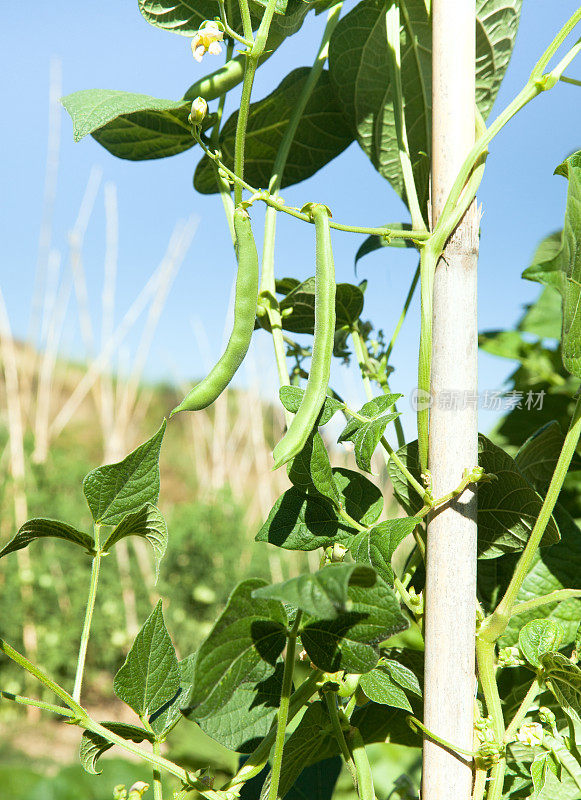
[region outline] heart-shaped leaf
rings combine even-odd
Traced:
[[[541,664],[541,658],[546,654],[558,651],[561,645],[564,635],[564,631],[561,625],[556,621],[549,619],[537,619],[529,622],[521,629],[519,636],[519,647],[526,660],[533,666],[538,668]]]
[[[359,533],[352,541],[349,549],[356,562],[370,564],[376,571],[389,585],[393,585],[394,574],[391,565],[391,559],[397,547],[408,535],[412,533],[417,524],[422,521],[417,518],[412,517],[382,521],[370,530]]]
[[[282,187],[295,184],[311,176],[343,151],[353,140],[352,134],[344,119],[330,84],[328,72],[323,71],[306,105],[290,148],[282,181]],[[245,161],[244,178],[255,187],[268,187],[277,152],[301,93],[310,74],[310,68],[305,67],[291,71],[271,94],[250,106],[245,143]],[[238,111],[226,121],[221,131],[219,146],[223,162],[228,168],[233,169]],[[196,190],[204,194],[216,193],[218,189],[213,161],[204,155],[195,172],[194,183]]]
[[[314,573],[301,575],[278,584],[257,589],[254,593],[255,597],[276,599],[302,610],[311,616],[323,619],[336,619],[340,613],[345,612],[348,602],[348,589],[349,585],[372,586],[376,581],[376,573],[372,568],[341,563],[328,565]]]
[[[239,685],[228,700],[209,715],[202,718],[196,717],[196,709],[186,711],[186,717],[196,722],[206,734],[230,750],[241,753],[250,753],[256,748],[269,731],[276,716],[279,705],[282,686],[283,664],[279,661],[273,674],[258,682],[244,682]]]
[[[319,668],[328,672],[343,670],[356,673],[366,673],[377,665],[379,657],[378,644],[410,626],[409,622],[402,613],[397,598],[389,586],[378,576],[374,585],[369,587],[351,585],[348,589],[349,609],[333,620],[305,618],[300,633],[303,646],[312,662]]]
[[[361,676],[359,685],[367,697],[374,702],[385,705],[408,710],[411,712],[412,708],[402,688],[396,684],[387,670],[380,666]]]
[[[337,543],[348,545],[358,530],[345,522],[331,502],[316,495],[306,494],[293,487],[279,497],[270,512],[268,518],[255,537],[257,541],[265,541],[283,548],[293,550],[311,550]],[[339,493],[341,506],[352,518],[365,526],[372,526],[380,515],[383,507],[383,498],[379,489],[362,475],[346,468],[333,469],[333,477]]]
[[[154,713],[175,696],[180,687],[180,675],[176,653],[164,623],[161,599],[140,630],[123,665],[115,676],[113,687],[115,694],[132,708],[141,717]]]
[[[165,419],[160,428],[154,436],[136,449],[120,462],[95,469],[84,478],[83,490],[93,518],[97,524],[119,525],[127,514],[140,510],[147,503],[155,504],[158,498],[160,485],[159,464],[159,456],[161,445],[167,424]]]
[[[40,518],[36,518],[28,521],[23,525],[15,536],[0,551],[0,558],[10,553],[15,552],[26,547],[32,542],[42,538],[56,538],[74,543],[86,549],[89,554],[94,554],[94,541],[89,535],[74,528],[62,522],[56,520]]]
[[[101,773],[96,767],[99,757],[112,747],[113,743],[99,734],[87,730],[83,732],[79,751],[79,755],[82,767],[90,774],[96,775]],[[102,722],[102,726],[124,739],[139,743],[143,741],[154,742],[154,735],[142,728],[121,722]]]
[[[360,145],[375,167],[391,184],[401,197],[405,199],[403,176],[395,125],[393,88],[390,79],[390,53],[387,36],[386,13],[389,6],[384,0],[362,0],[340,20],[331,38],[329,54],[330,75],[340,104]],[[426,210],[428,191],[428,154],[431,148],[431,29],[428,4],[423,0],[407,0],[400,4],[400,24],[401,74],[404,112],[414,177],[422,209]],[[476,0],[476,98],[480,112],[486,117],[491,108],[509,61],[519,21],[522,0]]]
[[[253,592],[267,583],[260,579],[250,579],[239,583],[232,593],[225,608],[197,654],[193,689],[191,696],[191,707],[196,719],[207,718],[227,702],[241,683],[264,680],[274,672],[277,660],[285,645],[287,618],[283,605],[275,600],[257,599],[253,597]]]
[[[146,503],[141,509],[125,516],[112,532],[103,545],[103,550],[108,551],[120,540],[129,536],[136,536],[144,538],[151,544],[154,554],[156,570],[156,581],[159,574],[159,566],[167,548],[168,536],[166,523],[160,511],[150,503]]]

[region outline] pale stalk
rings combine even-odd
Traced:
[[[73,691],[72,695],[75,701],[80,703],[81,692],[88,644],[98,585],[100,566],[100,562],[102,555],[100,550],[99,533],[100,526],[95,524],[94,528],[95,536],[95,555],[93,556],[91,576],[89,591],[80,643]]]

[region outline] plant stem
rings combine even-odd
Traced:
[[[434,276],[439,254],[428,245],[422,249],[420,256],[421,317],[420,328],[420,341],[418,363],[417,423],[418,433],[418,445],[420,462],[422,473],[427,469],[428,459],[429,407],[432,352],[432,313]]]
[[[219,165],[226,175],[236,184],[250,192],[252,202],[261,201],[279,211],[302,221],[314,224],[310,215],[302,212],[297,208],[284,205],[280,198],[273,198],[267,190],[262,190],[254,187],[246,181],[238,176],[222,162],[218,154],[212,151],[200,137],[199,132],[194,130],[193,135],[205,154],[213,161]],[[329,224],[331,228],[346,232],[375,235],[389,239],[407,239],[419,246],[428,241],[431,235],[428,231],[406,230],[386,226],[374,227],[347,225],[330,220]]]
[[[250,102],[255,74],[261,57],[264,51],[277,0],[268,0],[260,25],[252,46],[246,57],[246,63],[235,137],[234,174],[242,180],[244,172],[244,158],[246,134]],[[247,0],[241,0],[240,4],[244,30],[245,39],[252,39],[252,30]],[[242,200],[242,186],[236,182],[234,193],[235,206],[239,205]]]
[[[537,676],[531,685],[520,705],[512,720],[506,729],[504,737],[505,742],[508,743],[513,739],[531,707],[534,700],[542,690],[542,683],[538,676]]]
[[[254,41],[251,17],[249,7],[248,0],[238,0],[238,3],[241,15],[244,38],[251,43]]]
[[[581,393],[578,393],[577,400],[570,425],[546,495],[539,514],[525,548],[520,557],[506,592],[492,615],[484,622],[478,637],[490,642],[495,642],[505,630],[512,613],[516,598],[523,582],[530,569],[533,560],[553,511],[581,435]]]
[[[229,791],[238,786],[238,792],[242,785],[247,781],[259,774],[267,763],[270,751],[275,741],[277,730],[277,724],[274,724],[268,734],[240,768],[236,774],[221,791]],[[315,670],[292,695],[290,699],[287,723],[292,720],[310,698],[317,690],[323,677],[323,671]]]
[[[486,788],[487,774],[487,770],[485,769],[476,768],[475,772],[473,792],[472,795],[472,800],[483,800],[484,794]]]
[[[296,642],[302,614],[300,609],[297,614],[291,631],[288,636],[286,649],[281,697],[278,712],[275,744],[272,764],[271,779],[268,796],[268,800],[277,800],[281,771],[286,729],[288,723],[290,702],[294,669]]]
[[[408,142],[405,115],[405,107],[403,95],[401,76],[400,27],[400,13],[399,2],[390,5],[386,13],[386,26],[390,79],[393,96],[394,122],[398,146],[398,151],[405,192],[414,228],[427,230],[420,207],[413,172]]]
[[[274,161],[272,174],[269,184],[269,194],[273,197],[278,198],[290,149],[302,115],[322,72],[328,53],[329,40],[339,18],[342,1],[331,8],[328,14],[327,21],[317,56],[290,117]],[[281,386],[290,384],[286,360],[280,310],[275,299],[276,293],[274,266],[276,226],[276,209],[272,206],[267,206],[265,218],[263,253],[259,295],[266,307],[273,339],[279,382]],[[290,412],[285,412],[288,425],[291,418]]]
[[[16,650],[4,640],[0,638],[0,649],[5,655],[24,669],[50,690],[63,701],[66,706],[71,709],[75,717],[84,715],[85,711],[74,698],[27,658]]]
[[[73,712],[69,709],[64,707],[55,705],[42,701],[10,693],[0,689],[0,696],[15,703],[31,707],[34,707],[69,718],[73,717]]]
[[[485,700],[487,712],[491,719],[496,742],[499,746],[504,742],[505,728],[502,706],[495,675],[495,644],[476,638],[476,653],[478,668],[478,675]],[[490,785],[487,800],[499,800],[502,794],[506,764],[506,759],[502,756],[492,769]]]
[[[356,768],[350,751],[347,744],[339,716],[337,706],[337,696],[336,692],[324,692],[325,701],[333,729],[333,733],[338,744],[347,768],[351,776],[355,790],[358,789]]]
[[[465,756],[471,759],[474,757],[474,752],[466,750],[458,746],[435,734],[427,728],[416,718],[410,715],[407,718],[408,723],[412,729],[416,728],[422,731],[427,738],[441,745],[455,754]]]
[[[577,24],[581,19],[581,7],[576,10],[559,31],[550,44],[541,56],[535,65],[531,73],[531,79],[533,80],[541,78],[544,70],[550,60]]]
[[[98,585],[101,555],[99,537],[99,525],[95,525],[95,554],[93,558],[90,584],[83,627],[80,642],[74,686],[72,695],[75,701],[80,703],[82,684],[87,650]]]
[[[351,735],[351,752],[356,771],[357,781],[357,792],[360,800],[375,800],[375,795],[373,781],[372,772],[367,755],[364,742],[360,732],[357,728],[353,728]]]
[[[163,800],[163,790],[160,771],[154,767],[152,775],[153,777],[153,782],[154,800]],[[161,756],[161,744],[157,739],[153,742],[152,747],[153,753],[157,756]]]
[[[569,589],[557,590],[551,593],[514,605],[512,609],[511,616],[525,613],[531,610],[544,605],[565,601],[569,599],[581,597],[581,590]]]

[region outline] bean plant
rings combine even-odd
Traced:
[[[0,553],[4,557],[47,536],[62,539],[87,551],[92,565],[74,685],[66,688],[3,639],[1,652],[55,694],[57,703],[4,693],[11,701],[59,715],[82,730],[79,759],[87,771],[97,773],[100,755],[114,747],[141,760],[144,781],[130,788],[116,787],[115,797],[140,797],[151,780],[155,800],[169,797],[161,775],[173,776],[178,786],[173,798],[331,798],[342,763],[360,800],[376,798],[367,746],[378,741],[419,748],[425,737],[474,765],[474,799],[581,797],[581,585],[581,535],[562,487],[570,469],[579,467],[576,451],[581,430],[581,262],[581,151],[570,156],[554,170],[568,182],[563,232],[544,241],[524,276],[547,286],[537,313],[554,326],[562,312],[559,351],[544,351],[552,370],[536,377],[557,386],[563,400],[558,415],[523,442],[509,422],[508,451],[481,434],[478,462],[445,497],[433,497],[427,454],[429,407],[418,409],[418,440],[406,442],[397,407],[403,394],[392,391],[391,354],[419,279],[421,290],[421,335],[417,389],[429,393],[431,349],[431,289],[435,270],[447,241],[475,197],[494,138],[523,107],[561,82],[581,83],[565,74],[581,45],[565,46],[581,18],[580,7],[547,44],[519,93],[497,117],[486,122],[511,56],[522,0],[477,0],[476,135],[436,226],[429,226],[431,27],[428,0],[361,0],[358,4],[316,0],[139,0],[139,10],[150,24],[176,34],[176,48],[188,37],[197,62],[225,53],[225,64],[190,87],[179,101],[109,90],[83,90],[63,98],[77,141],[89,134],[115,156],[136,161],[170,156],[192,148],[200,157],[193,184],[201,194],[220,193],[238,267],[232,334],[222,357],[146,441],[119,463],[101,466],[85,476],[82,489],[94,522],[91,534],[54,519],[29,520]],[[82,702],[83,675],[101,567],[108,569],[106,556],[124,537],[139,536],[149,541],[158,569],[169,535],[156,504],[160,489],[158,458],[171,417],[208,407],[230,384],[259,328],[271,335],[288,431],[274,449],[273,467],[286,469],[291,486],[278,499],[255,537],[259,545],[320,553],[319,569],[273,585],[262,579],[246,579],[234,587],[224,609],[198,651],[178,661],[159,602],[144,623],[114,680],[113,693],[137,714],[139,725],[93,719]],[[427,730],[422,721],[423,585],[427,517],[478,483],[478,590],[475,638],[478,667],[473,749],[467,751]],[[330,163],[354,140],[407,206],[410,218],[391,224],[358,225],[336,220],[328,207],[307,197],[301,209],[286,204],[282,192]],[[365,285],[335,282],[332,245],[337,229],[361,238],[357,259],[381,247],[414,247],[420,260],[401,316],[389,341],[363,319]],[[209,771],[191,771],[161,755],[168,733],[191,723],[240,756],[239,771],[221,786]],[[328,19],[311,67],[295,67],[267,97],[251,102],[255,75],[287,38],[296,36],[322,12]],[[276,273],[276,223],[280,213],[313,230],[314,276],[302,281]],[[352,409],[330,385],[332,359],[355,356],[368,402]],[[351,443],[358,470],[332,467],[325,425],[342,415],[345,424],[337,441]],[[382,452],[401,512],[389,507],[373,478],[372,456]],[[260,259],[253,234],[264,208],[264,245]],[[400,780],[389,797],[414,798],[417,790]],[[226,103],[241,84],[239,108],[224,122]],[[484,336],[487,349],[509,347],[497,334]],[[568,406],[573,408],[565,434],[559,424]],[[532,383],[542,359],[527,362]],[[567,565],[572,584],[565,583],[556,564]],[[298,333],[313,338],[310,348],[292,338]],[[388,426],[393,426],[397,450],[387,441]]]

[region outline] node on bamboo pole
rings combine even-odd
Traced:
[[[435,734],[467,750],[472,750],[475,676],[476,496],[469,488],[455,501],[433,515],[428,524],[425,635],[426,643],[424,724]],[[433,305],[431,399],[428,464],[432,476],[434,497],[443,496],[460,483],[464,469],[477,465],[477,328],[476,283],[478,240],[478,215],[474,203],[449,241],[435,271]],[[475,0],[432,0],[433,49],[432,62],[432,223],[436,222],[460,166],[475,139]],[[472,788],[472,764],[431,741],[424,740],[422,800],[470,800]]]

